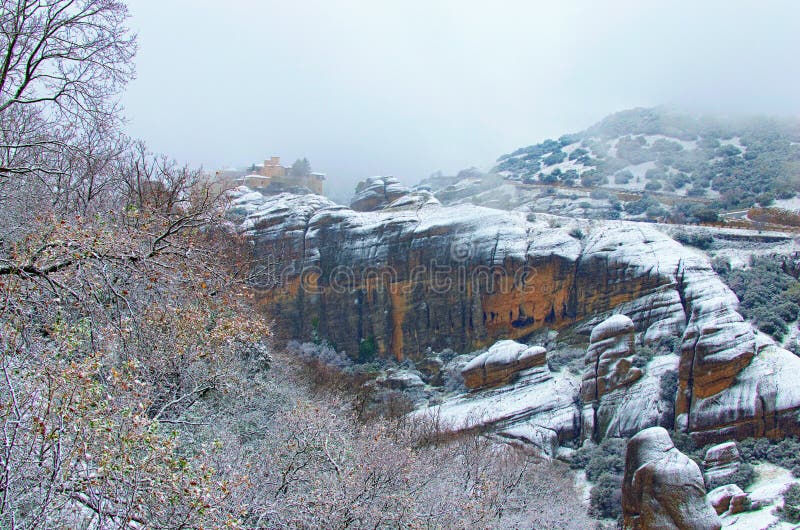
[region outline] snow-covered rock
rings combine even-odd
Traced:
[[[735,513],[738,509],[728,511],[722,514],[723,528],[731,530],[789,530],[797,527],[787,521],[781,521],[778,509],[783,503],[783,492],[792,484],[796,482],[790,471],[768,463],[764,463],[753,466],[757,477],[755,482],[746,488],[747,501],[742,501],[748,510]]]
[[[579,389],[578,383],[571,378],[562,374],[552,374],[546,366],[539,366],[519,372],[519,377],[514,383],[498,388],[481,389],[449,399],[440,405],[415,412],[416,418],[434,420],[445,432],[456,432],[478,428],[496,432],[502,437],[531,445],[547,455],[554,455],[559,443],[576,438],[578,434],[580,413],[576,404],[576,397]]]
[[[714,487],[710,484],[725,484],[727,480],[735,475],[739,470],[742,460],[735,442],[727,442],[710,447],[706,452],[703,463],[704,469],[704,478],[709,487]]]
[[[608,418],[597,418],[597,410],[604,396],[618,389],[629,386],[642,377],[643,373],[641,369],[632,366],[633,358],[635,354],[634,341],[635,326],[632,320],[624,315],[618,314],[610,317],[593,328],[590,337],[590,343],[585,360],[586,370],[583,379],[581,394],[583,403],[582,420],[582,437],[585,439],[589,437],[598,438],[598,431],[604,434],[608,424]]]
[[[530,347],[511,340],[504,340],[496,343],[486,352],[476,357],[465,366],[461,372],[467,387],[471,389],[496,386],[509,383],[523,370],[544,365],[546,361],[546,350],[542,347],[536,346]]]
[[[721,523],[715,510],[705,499],[706,493],[702,475],[697,464],[675,448],[667,431],[661,427],[653,427],[641,431],[628,442],[624,477],[622,489],[622,504],[625,529],[720,530]]]
[[[733,514],[743,512],[747,500],[747,496],[739,486],[734,484],[727,484],[716,488],[707,493],[706,497],[708,501],[714,508],[717,514],[721,515],[726,512]]]
[[[356,211],[373,211],[378,210],[405,195],[409,193],[410,189],[402,185],[395,177],[389,177],[377,176],[375,177],[369,177],[358,185],[355,195],[351,201],[350,207]]]

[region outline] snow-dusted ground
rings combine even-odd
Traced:
[[[800,196],[796,196],[790,199],[781,199],[775,200],[771,207],[778,208],[800,212]]]
[[[562,162],[555,164],[551,166],[546,166],[542,171],[543,174],[550,174],[557,168],[564,172],[575,169],[579,174],[588,170],[588,168],[582,164],[578,162],[567,158]]]
[[[692,140],[688,141],[679,139],[675,137],[658,134],[654,134],[652,135],[644,135],[648,147],[652,147],[654,143],[658,140],[664,140],[670,142],[676,143],[680,145],[686,150],[692,150],[697,149],[697,140]]]
[[[775,512],[777,507],[782,506],[782,493],[791,483],[796,482],[789,471],[769,463],[765,463],[754,466],[757,478],[755,482],[750,486],[746,490],[751,501],[758,504],[762,504],[761,508],[751,511],[733,515],[722,516],[723,528],[734,530],[796,529],[798,525],[782,521]]]

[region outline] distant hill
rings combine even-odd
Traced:
[[[800,189],[800,120],[758,117],[738,118],[693,115],[660,107],[656,108],[637,108],[612,114],[584,131],[521,148],[500,157],[494,170],[510,181],[609,188],[707,199],[717,211],[743,209],[756,205],[769,206],[777,199],[792,199]]]

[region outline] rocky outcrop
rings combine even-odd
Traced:
[[[631,342],[626,334],[596,340],[584,385],[546,372],[508,386],[469,396],[481,406],[490,400],[498,410],[485,416],[506,425],[533,422],[558,433],[581,432],[577,402],[590,396],[592,425],[592,437],[631,435],[645,427],[671,422],[674,407],[676,426],[703,444],[748,436],[777,436],[799,432],[800,388],[794,380],[800,371],[800,359],[767,340],[760,340],[737,312],[737,297],[717,278],[707,259],[648,225],[628,222],[584,223],[539,215],[531,222],[523,212],[508,212],[467,205],[445,207],[424,191],[399,197],[379,211],[356,212],[315,195],[263,197],[243,187],[232,192],[234,210],[247,216],[239,221],[240,230],[248,239],[256,266],[251,276],[259,301],[274,319],[276,337],[308,339],[317,334],[354,358],[390,357],[420,361],[428,350],[470,352],[504,339],[523,340],[538,330],[595,325],[612,313],[628,315],[638,343],[651,344],[665,337],[677,337],[681,344],[679,354],[659,355],[642,368],[632,367],[630,351],[614,351]],[[660,386],[664,377],[678,371],[678,391],[664,400]],[[514,401],[522,395],[537,395],[529,405]],[[457,399],[451,409],[462,411],[468,402]],[[550,396],[554,384],[565,395]],[[540,389],[528,388],[538,376]]]
[[[622,493],[624,528],[642,530],[652,529],[669,530],[720,530],[721,523],[714,509],[705,499],[706,492],[700,470],[696,463],[675,448],[666,430],[660,427],[653,427],[640,432],[628,442]]]
[[[707,494],[706,498],[718,515],[727,514],[733,515],[745,511],[748,505],[748,500],[747,496],[739,486],[734,484],[729,484],[715,488]]]
[[[543,347],[535,346],[530,347],[511,340],[504,340],[496,343],[486,352],[477,356],[462,369],[462,374],[466,386],[470,389],[474,389],[499,386],[509,383],[517,377],[521,371],[531,368],[544,365],[546,361],[546,351]]]
[[[704,471],[703,475],[706,483],[711,488],[716,487],[713,485],[723,485],[729,482],[733,482],[732,478],[737,474],[742,463],[742,460],[735,442],[727,442],[710,447],[706,452],[703,463]]]
[[[410,189],[404,186],[394,177],[387,177],[378,176],[368,178],[359,184],[350,205],[353,210],[365,212],[378,210],[385,206],[409,193]]]
[[[610,317],[593,328],[590,337],[590,343],[585,360],[585,371],[582,384],[581,395],[583,403],[582,422],[582,438],[598,438],[598,432],[605,432],[608,426],[608,417],[598,418],[598,408],[604,396],[616,390],[629,386],[641,378],[643,374],[642,370],[632,366],[635,353],[634,342],[635,325],[632,320],[624,315],[618,314]]]
[[[418,418],[434,420],[445,432],[453,432],[477,430],[493,432],[505,440],[533,447],[541,454],[553,456],[561,443],[576,439],[580,431],[580,412],[576,404],[579,384],[566,374],[552,374],[545,364],[519,372],[519,377],[513,384],[497,388],[485,388],[449,399],[440,405],[421,410],[415,413]]]
[[[590,337],[590,344],[586,356],[587,374],[584,378],[582,393],[585,402],[593,400],[598,401],[606,394],[618,388],[632,384],[642,376],[642,370],[632,366],[633,358],[635,354],[634,341],[634,335],[635,327],[633,321],[625,315],[618,314],[612,316],[593,328]]]

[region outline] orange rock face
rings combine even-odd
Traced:
[[[258,291],[259,300],[275,320],[275,333],[286,338],[309,338],[315,332],[356,358],[362,340],[373,338],[377,346],[376,356],[419,359],[427,348],[472,351],[503,339],[519,339],[543,328],[559,328],[669,285],[669,280],[658,276],[638,275],[624,263],[609,262],[603,257],[581,256],[581,244],[562,230],[532,227],[505,212],[467,207],[457,216],[426,223],[410,212],[358,213],[343,209],[326,210],[324,214],[284,210],[254,226],[254,257],[257,262],[274,264],[276,282]],[[467,248],[463,257],[457,253],[460,243]]]

